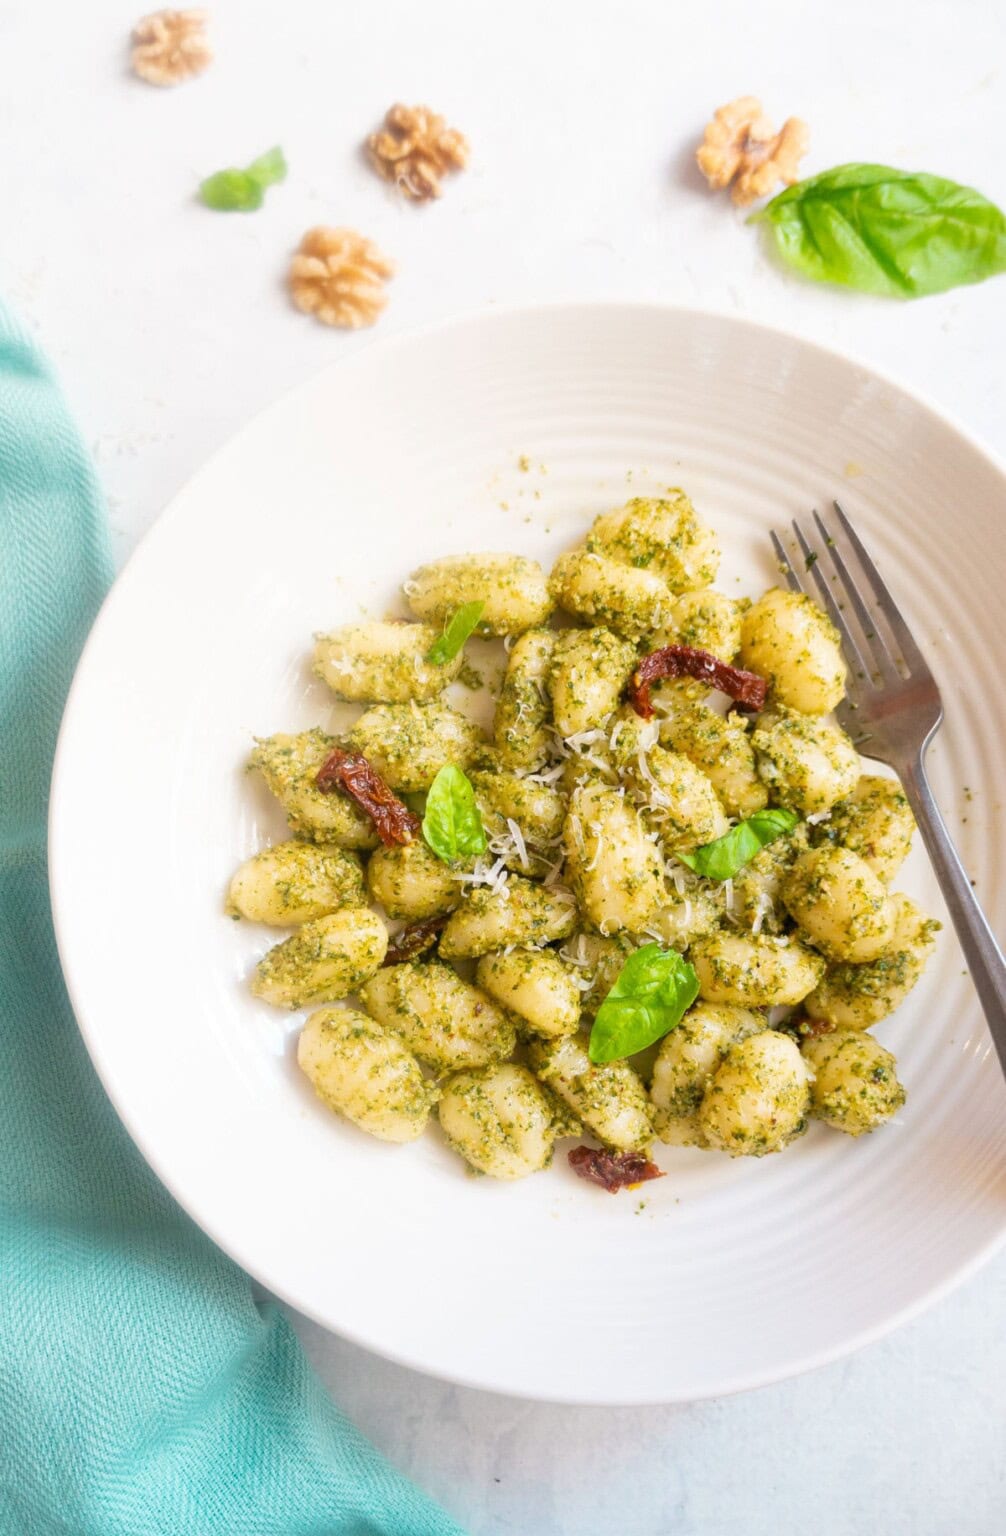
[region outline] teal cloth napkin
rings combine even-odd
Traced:
[[[64,991],[50,922],[45,845],[50,766],[63,702],[78,654],[109,581],[110,565],[100,493],[53,376],[29,336],[0,308],[0,1161],[0,1531],[6,1536],[444,1536],[460,1529],[388,1466],[332,1405],[311,1373],[289,1324],[273,1304],[256,1304],[248,1277],[216,1249],[177,1207],[142,1161],[105,1098],[82,1044]]]

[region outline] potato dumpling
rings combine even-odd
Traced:
[[[388,937],[384,924],[369,908],[356,906],[306,923],[291,937],[272,948],[259,963],[252,979],[251,989],[254,994],[275,1006],[293,1009],[320,1003],[336,1001],[352,993],[381,966],[386,953]]]
[[[383,967],[370,979],[360,993],[368,1013],[383,1026],[401,1038],[420,1061],[438,1072],[481,1066],[511,1054],[517,1041],[513,1022],[483,991],[460,978],[452,968],[436,961],[415,961]]]
[[[645,936],[640,936],[640,942],[656,939],[665,946],[683,951],[699,939],[713,932],[723,916],[723,901],[719,893],[696,885],[687,887],[680,895],[672,885],[666,890],[663,904],[646,925]]]
[[[550,590],[557,603],[568,612],[596,625],[604,626],[630,640],[637,641],[667,621],[673,597],[666,583],[651,571],[617,563],[600,555],[581,549],[561,555],[554,565],[549,581]]]
[[[443,631],[437,625],[374,621],[346,626],[316,637],[313,670],[341,699],[363,702],[403,702],[433,698],[456,677],[464,661],[463,649],[452,659],[441,664],[428,661],[426,656]]]
[[[515,1015],[523,1026],[537,1034],[555,1036],[572,1033],[577,1029],[580,1017],[580,991],[570,970],[553,950],[514,949],[485,955],[478,961],[476,983],[489,995]]]
[[[851,795],[834,805],[829,820],[816,829],[815,840],[836,842],[856,853],[865,861],[884,884],[890,885],[909,851],[915,826],[913,814],[900,785],[896,780],[874,775],[865,775],[860,778]]]
[[[743,615],[741,630],[740,665],[769,680],[774,701],[784,707],[808,715],[823,715],[833,710],[845,694],[846,672],[839,634],[825,613],[810,597],[794,592],[773,587]]]
[[[622,930],[641,931],[664,901],[663,863],[638,813],[617,790],[601,785],[584,785],[572,793],[563,836],[568,869],[581,908],[603,935]]]
[[[520,1178],[545,1168],[551,1162],[556,1134],[569,1134],[568,1123],[557,1111],[557,1105],[527,1068],[513,1063],[502,1063],[452,1076],[443,1087],[438,1110],[440,1126],[449,1145],[477,1171],[495,1178],[509,1180]]]
[[[383,907],[391,919],[418,921],[450,912],[461,901],[461,886],[452,876],[449,866],[436,857],[420,837],[407,844],[379,847],[370,857],[367,867],[367,884],[372,900]]]
[[[502,765],[507,768],[537,771],[547,760],[549,749],[548,725],[551,715],[549,679],[557,634],[552,630],[533,629],[520,636],[511,649],[495,713],[494,743]]]
[[[898,1079],[896,1058],[871,1036],[858,1031],[838,1031],[806,1040],[802,1052],[815,1078],[811,1087],[812,1114],[836,1129],[855,1137],[870,1132],[897,1112],[906,1100],[906,1091]]]
[[[809,829],[806,823],[800,821],[791,833],[777,838],[765,847],[734,877],[731,916],[742,927],[758,932],[781,933],[788,923],[788,915],[782,896],[783,881],[797,859],[809,847]]]
[[[667,851],[691,850],[723,836],[729,830],[729,821],[709,778],[684,755],[656,745],[650,751],[627,764],[625,776],[640,807],[645,810],[648,824],[659,834],[660,842]]]
[[[269,789],[283,807],[292,832],[344,848],[365,849],[376,847],[379,841],[372,823],[347,796],[338,792],[322,792],[315,784],[316,775],[337,743],[334,738],[316,728],[296,735],[280,734],[258,740],[249,760],[249,767],[260,771]]]
[[[682,593],[709,586],[715,578],[720,558],[718,541],[713,531],[699,521],[689,498],[681,489],[674,489],[663,498],[633,498],[622,508],[600,515],[595,519],[586,541],[587,550],[628,567],[650,571],[664,581],[673,592]]]
[[[788,715],[781,717],[765,717],[753,734],[752,743],[757,755],[758,771],[775,802],[804,816],[826,811],[853,790],[860,774],[860,759],[852,742],[840,728],[807,716]]]
[[[651,1101],[655,1109],[672,1118],[692,1115],[697,1111],[709,1082],[725,1056],[729,1046],[737,1040],[766,1029],[767,1023],[764,1013],[729,1005],[698,1002],[687,1011],[678,1026],[664,1037],[654,1063],[650,1092]],[[657,1129],[660,1134],[661,1124],[658,1120]]]
[[[554,848],[561,833],[565,812],[565,798],[554,787],[524,778],[513,772],[496,770],[475,772],[470,775],[487,836],[491,840],[507,834],[509,821],[516,824],[528,848],[540,850]],[[522,867],[518,848],[516,867],[531,868],[532,856]],[[558,856],[552,853],[551,862]]]
[[[890,898],[893,911],[893,933],[884,951],[873,960],[862,964],[843,962],[830,965],[821,981],[803,1002],[809,1017],[827,1022],[842,1030],[861,1030],[869,1028],[898,1008],[918,981],[935,946],[935,937],[941,925],[928,917],[905,894],[897,893]]]
[[[380,1029],[366,1014],[346,1008],[321,1009],[310,1016],[298,1037],[297,1062],[323,1102],[375,1137],[389,1142],[402,1143],[414,1140],[425,1130],[431,1105],[437,1100],[437,1090],[425,1081],[418,1063],[398,1038]]]
[[[596,933],[579,932],[568,940],[559,951],[560,955],[582,981],[590,984],[581,988],[580,1005],[583,1012],[590,1017],[595,1013],[613,986],[629,955],[640,945],[625,932],[607,936]]]
[[[684,592],[674,600],[666,628],[652,639],[648,648],[656,649],[673,643],[703,650],[728,663],[732,661],[740,648],[741,624],[745,604],[709,587],[700,590]]]
[[[296,926],[344,907],[362,905],[364,901],[363,875],[357,856],[335,846],[292,840],[263,849],[241,865],[230,882],[226,906],[229,915],[273,926]]]
[[[762,934],[749,936],[723,930],[698,941],[691,949],[689,957],[698,977],[701,997],[709,1002],[730,1003],[751,1008],[795,1005],[806,997],[820,980],[825,968],[824,958],[796,940]]]
[[[636,647],[604,626],[589,629],[564,631],[558,636],[553,658],[550,687],[555,727],[561,737],[569,737],[601,726],[617,706],[636,662]]]
[[[810,1105],[809,1074],[799,1049],[789,1035],[766,1029],[731,1045],[707,1088],[698,1111],[698,1124],[708,1145],[732,1156],[760,1156],[780,1151],[807,1128]]]
[[[845,848],[828,845],[802,853],[782,882],[782,894],[786,907],[800,928],[828,958],[862,962],[874,959],[889,945],[893,932],[893,914],[886,888],[861,857]]]
[[[750,736],[742,719],[735,714],[725,717],[696,701],[682,701],[659,726],[661,743],[686,757],[709,778],[727,815],[743,820],[767,805],[768,792],[757,771],[755,755]]]
[[[448,556],[420,567],[404,585],[403,589],[412,612],[419,618],[440,625],[462,605],[474,601],[483,601],[484,606],[477,632],[485,636],[518,634],[545,623],[553,607],[543,570],[536,561],[516,555],[491,553]]]
[[[428,789],[441,767],[451,762],[464,770],[471,766],[485,746],[483,734],[475,724],[443,701],[434,701],[426,703],[384,704],[373,706],[356,721],[346,740],[353,749],[364,754],[392,789],[406,793]]]
[[[643,1148],[651,1142],[653,1134],[648,1098],[640,1078],[624,1060],[595,1065],[589,1060],[587,1035],[576,1035],[547,1040],[533,1040],[528,1047],[530,1064],[536,1075],[571,1108],[598,1140],[617,1150],[634,1150]]]
[[[540,946],[567,937],[576,926],[576,906],[568,892],[543,887],[512,874],[503,893],[484,886],[476,887],[449,919],[440,940],[439,953],[444,959],[473,958],[513,945]]]

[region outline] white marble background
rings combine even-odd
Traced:
[[[3,148],[0,290],[18,306],[57,362],[106,486],[120,561],[180,485],[240,423],[286,388],[368,340],[325,331],[291,310],[282,285],[290,249],[310,223],[350,223],[376,239],[401,265],[379,334],[495,302],[570,296],[655,298],[739,312],[847,349],[897,375],[1006,451],[1005,279],[905,307],[814,287],[780,274],[738,215],[703,191],[692,168],[691,149],[711,108],[741,92],[759,93],[772,115],[802,114],[813,128],[809,170],[856,158],[949,174],[1005,202],[1002,7],[991,0],[849,0],[831,7],[800,0],[613,0],[383,1],[209,0],[217,63],[199,82],[158,92],[128,76],[125,40],[142,2],[9,0],[0,10],[0,142]],[[528,1405],[428,1381],[298,1322],[310,1355],[338,1401],[393,1461],[444,1502],[475,1536],[769,1536],[805,1528],[821,1536],[993,1536],[1006,1528],[1006,1256],[925,1317],[847,1362],[751,1395],[683,1408],[609,1411]],[[471,136],[474,164],[432,208],[408,207],[366,170],[355,146],[396,98],[430,102]],[[192,201],[198,180],[222,166],[246,161],[276,142],[287,151],[292,176],[255,216],[215,216]]]

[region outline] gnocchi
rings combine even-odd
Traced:
[[[438,1108],[439,1123],[448,1143],[476,1171],[506,1181],[526,1176],[548,1166],[552,1159],[554,1143],[558,1134],[571,1134],[574,1125],[569,1116],[557,1115],[555,1102],[527,1068],[513,1063],[499,1063],[479,1070],[460,1073],[448,1080],[442,1090]]]
[[[442,625],[459,606],[478,600],[484,604],[478,631],[485,636],[519,634],[544,624],[553,607],[542,568],[536,561],[508,554],[467,555],[447,556],[417,569],[403,587],[410,609],[418,618]]]
[[[245,862],[231,879],[226,905],[229,915],[272,926],[296,926],[346,907],[364,905],[364,880],[359,858],[335,846],[292,840],[260,851]]]
[[[598,627],[584,630],[568,630],[559,635],[554,649],[550,685],[554,723],[560,736],[567,738],[601,727],[616,708],[636,658],[635,647],[609,629]]]
[[[641,1079],[624,1060],[595,1066],[590,1060],[585,1036],[578,1035],[531,1042],[529,1049],[529,1060],[538,1077],[560,1097],[600,1141],[616,1150],[625,1151],[646,1148],[654,1137],[648,1099]]]
[[[740,665],[768,679],[775,703],[783,707],[807,715],[827,715],[844,697],[846,673],[839,634],[823,610],[808,596],[774,587],[744,614],[741,624]]]
[[[495,712],[494,743],[502,765],[508,769],[532,772],[541,768],[547,761],[549,749],[548,727],[551,716],[549,681],[557,636],[554,631],[535,629],[524,632],[512,647]]]
[[[568,892],[543,887],[521,877],[511,876],[504,894],[483,887],[476,888],[450,917],[440,939],[439,952],[443,959],[474,958],[511,945],[539,946],[567,937],[576,925],[576,906]]]
[[[428,962],[417,961],[383,967],[364,985],[361,994],[367,1012],[384,1027],[399,1037],[419,1060],[436,1071],[451,1071],[467,1067],[479,1067],[512,1054],[517,1036],[512,1022],[485,992],[465,981],[450,967],[438,961]]]
[[[783,899],[798,928],[828,958],[862,962],[876,958],[890,942],[893,932],[893,916],[886,889],[864,860],[846,848],[827,846],[800,854],[782,884]]]
[[[364,906],[345,910],[306,923],[292,936],[274,947],[258,964],[252,982],[255,995],[276,1006],[292,1009],[338,1000],[354,992],[381,965],[387,950],[387,930],[377,915]]]
[[[453,763],[465,770],[472,765],[486,745],[483,733],[476,725],[446,703],[435,701],[430,703],[384,704],[373,706],[356,721],[347,739],[353,749],[363,754],[393,789],[407,793],[427,790],[444,763]]]
[[[775,802],[804,816],[823,814],[853,790],[860,774],[859,757],[853,744],[840,728],[808,716],[790,715],[760,722],[752,737],[760,776]]]
[[[365,1014],[347,1007],[318,1010],[309,1017],[297,1041],[297,1063],[320,1099],[329,1107],[378,1139],[398,1143],[413,1141],[424,1132],[431,1108],[438,1093],[424,1078],[416,1059],[395,1036],[384,1031]]]
[[[898,1078],[895,1057],[871,1036],[858,1031],[839,1031],[808,1039],[803,1045],[803,1055],[812,1070],[811,1106],[812,1114],[834,1128],[855,1137],[868,1133],[895,1115],[905,1102],[906,1093]]]
[[[483,990],[518,1019],[523,1028],[544,1036],[559,1036],[575,1032],[580,1022],[580,990],[570,970],[553,950],[514,949],[482,956],[476,970],[476,982]]]
[[[810,1073],[795,1041],[779,1031],[766,1030],[750,1035],[731,1045],[704,1093],[696,1118],[705,1143],[732,1156],[760,1156],[778,1152],[806,1130],[811,1106]]]
[[[315,639],[314,671],[339,698],[350,701],[399,703],[435,698],[457,675],[464,661],[463,652],[442,663],[430,662],[428,654],[440,635],[438,626],[400,622],[373,622],[345,626]]]

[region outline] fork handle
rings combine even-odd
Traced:
[[[976,897],[970,881],[950,836],[926,776],[922,752],[900,773],[903,789],[914,813],[938,880],[1003,1068],[1006,1073],[1006,961]]]

